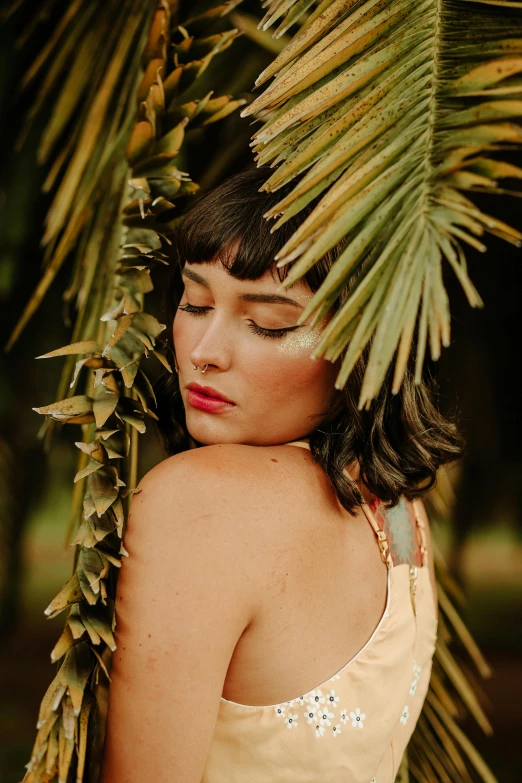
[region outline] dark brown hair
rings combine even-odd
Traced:
[[[358,460],[361,478],[372,493],[389,506],[395,506],[403,495],[410,500],[423,494],[435,484],[437,471],[440,466],[461,457],[464,444],[454,421],[442,414],[438,407],[438,389],[434,374],[434,363],[426,359],[421,384],[415,384],[413,373],[413,350],[400,391],[392,395],[393,362],[388,370],[381,390],[368,409],[358,410],[358,401],[370,348],[368,344],[331,410],[317,428],[308,433],[312,457],[327,473],[342,505],[353,514],[362,501],[356,486],[347,478],[343,469]],[[319,196],[274,232],[263,214],[281,200],[295,184],[285,186],[274,193],[258,192],[273,170],[265,166],[249,168],[234,175],[193,203],[180,219],[172,236],[172,273],[163,301],[170,342],[172,321],[183,290],[181,271],[186,259],[192,263],[221,263],[231,275],[239,279],[256,280],[269,270],[283,280],[289,267],[276,268],[274,257],[318,202]],[[198,445],[187,433],[177,374],[166,374],[156,384],[158,425],[166,453],[170,455]],[[342,248],[341,243],[331,249],[303,278],[313,293],[318,289]],[[342,294],[343,302],[357,280],[355,275]],[[364,263],[357,272],[364,272]]]

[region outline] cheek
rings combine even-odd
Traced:
[[[188,345],[189,332],[190,328],[188,319],[183,319],[179,318],[177,312],[173,320],[172,334],[173,336],[174,349],[177,357],[181,360],[184,347]]]
[[[311,330],[297,330],[281,340],[255,367],[253,374],[258,389],[264,388],[272,392],[281,390],[294,405],[298,393],[299,399],[322,398],[333,391],[335,379],[338,371],[332,363],[321,358],[313,361],[310,356],[320,339],[324,325],[319,324]]]
[[[278,347],[278,355],[289,360],[293,359],[301,362],[307,358],[314,366],[318,363],[309,358],[311,353],[319,342],[324,325],[320,323],[310,330],[297,330],[289,334],[283,339]]]

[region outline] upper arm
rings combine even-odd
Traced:
[[[149,472],[140,483],[141,491],[133,496],[124,542],[130,557],[123,560],[116,593],[116,650],[113,655],[108,720],[101,783],[137,783],[146,780],[200,783],[216,722],[224,680],[235,645],[252,618],[255,590],[249,579],[250,550],[246,550],[244,533],[234,508],[227,505],[226,483],[199,454],[190,452],[168,459]]]

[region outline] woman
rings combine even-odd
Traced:
[[[334,248],[298,284],[284,290],[273,258],[314,204],[271,234],[263,213],[280,199],[284,190],[270,195],[258,192],[268,173],[267,168],[242,171],[192,205],[175,231],[173,277],[166,299],[178,371],[162,387],[158,414],[168,456],[142,479],[130,511],[125,540],[129,556],[121,569],[116,600],[117,627],[102,783],[138,782],[229,783],[393,783],[426,695],[436,637],[437,614],[429,529],[420,495],[433,485],[438,467],[457,458],[462,446],[454,426],[439,413],[428,372],[423,386],[416,386],[409,371],[398,394],[391,395],[391,371],[369,411],[356,408],[367,350],[342,391],[333,386],[340,364],[309,357],[338,302],[316,327],[295,324],[299,314],[326,275],[340,248]]]

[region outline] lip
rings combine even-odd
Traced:
[[[187,385],[188,389],[195,392],[200,393],[205,396],[211,398],[226,402],[230,404],[236,404],[224,395],[220,393],[212,387],[208,386],[204,386],[194,382],[192,382]]]
[[[235,403],[229,400],[211,387],[203,386],[196,383],[192,383],[187,386],[188,391],[187,400],[188,404],[197,409],[211,413],[215,413],[235,407]]]

